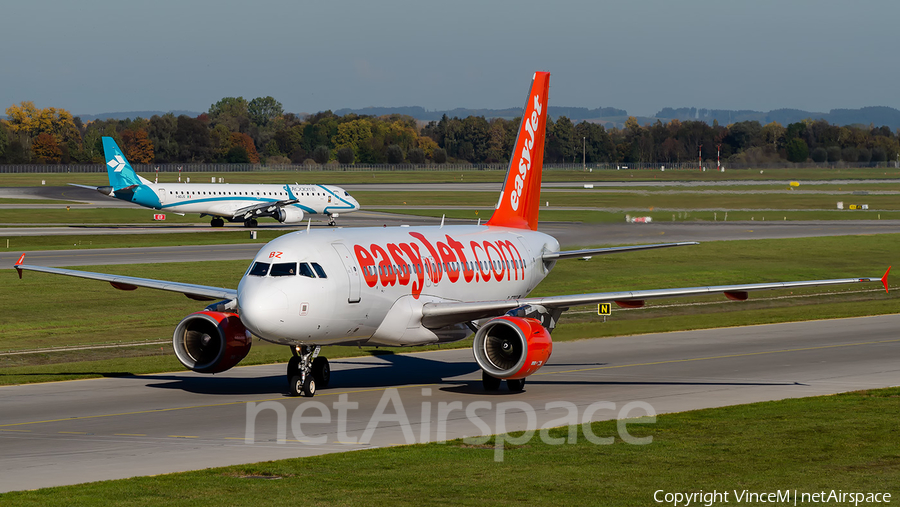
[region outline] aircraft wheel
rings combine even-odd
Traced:
[[[319,388],[327,388],[330,380],[331,371],[330,370],[330,365],[326,357],[320,356],[312,362],[312,376]]]
[[[289,361],[287,367],[287,377],[290,379],[295,376],[299,375],[300,370],[301,356],[293,356]]]
[[[483,370],[482,373],[482,378],[483,386],[486,391],[497,391],[500,387],[502,380],[489,374]]]
[[[304,393],[304,383],[300,375],[295,375],[290,377],[289,386],[289,395],[293,397],[300,396]]]
[[[523,391],[525,383],[525,378],[520,379],[507,379],[507,385],[508,389],[512,392],[519,392]]]
[[[312,376],[308,376],[305,382],[302,386],[302,395],[305,397],[314,397],[316,390],[316,381]]]
[[[244,222],[244,226],[247,227],[257,227],[259,222],[255,219],[249,219]]]
[[[224,225],[224,220],[220,218],[213,218],[209,224],[213,227],[223,227]]]

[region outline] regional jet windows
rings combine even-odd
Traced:
[[[323,278],[321,279],[327,278],[327,276],[323,268],[317,263],[313,262],[312,266],[319,278]]]
[[[249,273],[250,275],[255,276],[259,276],[263,277],[267,275],[270,265],[267,263],[260,262],[256,262],[253,266]]]
[[[297,272],[297,263],[278,263],[272,265],[270,276],[276,277],[287,276],[294,276]]]
[[[311,278],[315,278],[315,276],[312,269],[308,263],[299,263],[299,275]]]

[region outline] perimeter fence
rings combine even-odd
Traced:
[[[184,173],[280,172],[315,172],[319,171],[342,172],[364,172],[387,171],[393,172],[416,171],[454,172],[459,171],[506,171],[508,164],[339,164],[335,163],[323,164],[282,164],[169,163],[165,164],[131,164],[138,173],[175,173],[180,171]],[[545,164],[544,170],[588,171],[633,170],[697,171],[701,169],[697,163],[641,163]],[[0,173],[102,173],[107,171],[106,164],[0,164]],[[807,168],[899,168],[900,162],[885,162],[855,163],[810,163],[794,164],[789,162],[768,164],[723,164],[729,170]],[[702,168],[708,171],[718,170],[715,161],[704,161]]]

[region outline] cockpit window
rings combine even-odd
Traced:
[[[297,272],[297,263],[278,263],[272,265],[270,276],[276,277],[285,276],[294,276]]]
[[[299,275],[311,278],[315,278],[313,271],[308,263],[299,263]]]
[[[327,278],[327,276],[323,268],[317,263],[313,262],[312,266],[319,278]]]
[[[256,262],[252,267],[249,273],[249,275],[255,276],[259,276],[263,277],[267,275],[270,265],[267,263],[260,262]]]

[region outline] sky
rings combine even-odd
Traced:
[[[33,0],[0,3],[4,42],[0,57],[0,110],[27,100],[41,108],[56,107],[78,114],[150,110],[185,110],[203,112],[224,96],[275,97],[287,112],[299,113],[372,106],[420,106],[429,109],[522,107],[534,70],[551,71],[550,105],[588,108],[611,107],[625,109],[632,115],[653,116],[663,107],[766,110],[791,108],[816,112],[868,106],[900,107],[897,27],[900,22],[900,2],[861,0],[646,1],[418,0],[258,0],[253,2],[198,0],[113,1],[109,0]]]

